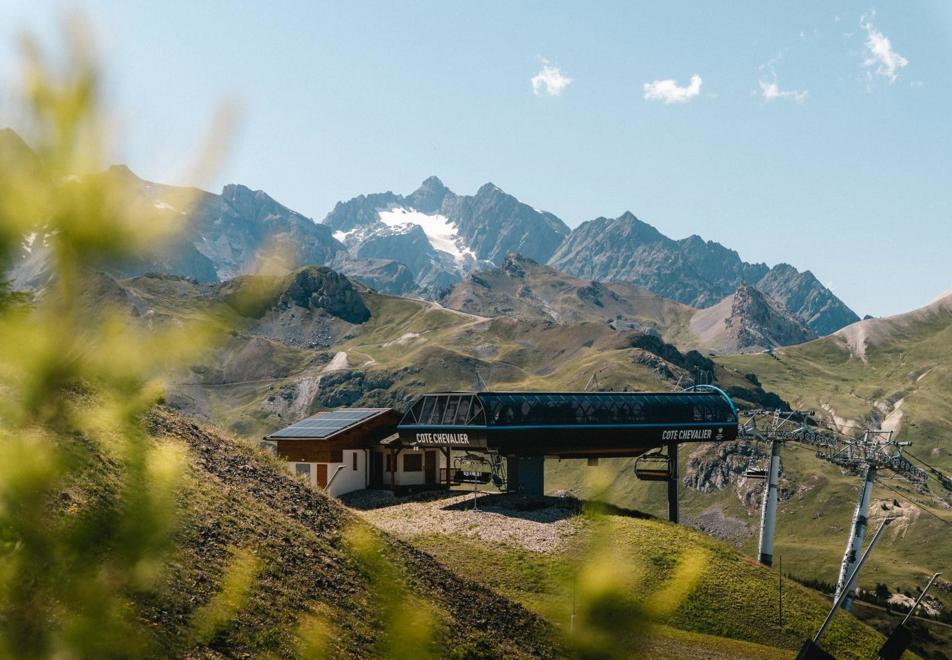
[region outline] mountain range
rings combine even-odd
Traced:
[[[416,191],[406,197],[390,192],[360,196],[337,204],[322,223],[334,231],[334,237],[344,243],[354,259],[379,258],[391,259],[405,263],[422,289],[437,292],[450,286],[468,272],[499,263],[511,251],[538,261],[546,261],[571,231],[557,216],[530,207],[488,182],[472,196],[456,195],[436,177],[428,177]]]
[[[125,166],[114,166],[100,176],[111,177],[152,214],[184,220],[185,231],[177,239],[125,263],[104,264],[104,270],[123,278],[153,272],[183,275],[201,282],[223,281],[250,272],[283,273],[304,265],[327,265],[385,293],[438,299],[469,274],[502,265],[508,254],[516,253],[568,275],[592,281],[633,284],[674,301],[697,308],[711,308],[745,284],[768,296],[817,335],[826,335],[860,319],[813,275],[786,264],[745,263],[734,250],[696,236],[674,241],[628,212],[614,219],[600,218],[586,222],[572,230],[556,215],[530,207],[489,182],[472,195],[457,195],[435,177],[427,178],[416,191],[406,196],[390,192],[363,195],[338,203],[319,223],[282,205],[267,194],[238,184],[225,185],[220,194],[154,183],[138,178]],[[46,247],[41,222],[4,269],[16,288],[40,288],[48,277]],[[12,130],[0,131],[0,153],[17,155],[21,164],[28,148]]]
[[[440,302],[448,308],[489,317],[507,316],[566,324],[602,321],[618,332],[636,331],[655,335],[683,347],[716,354],[731,354],[757,352],[815,339],[816,335],[802,319],[786,310],[775,299],[742,282],[735,291],[711,307],[699,309],[668,299],[644,287],[624,282],[602,282],[573,277],[520,255],[513,253],[506,256],[501,266],[471,273],[444,294]]]
[[[604,281],[627,281],[642,285],[663,296],[699,308],[712,306],[734,292],[739,284],[748,284],[779,301],[786,310],[800,317],[817,335],[826,335],[860,319],[809,271],[801,272],[788,264],[779,264],[771,268],[763,263],[752,264],[742,261],[735,251],[696,235],[680,240],[671,239],[627,211],[616,219],[600,218],[580,224],[550,258],[549,263],[559,270],[582,277]]]

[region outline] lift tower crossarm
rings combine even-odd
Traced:
[[[758,561],[767,566],[771,566],[773,557],[773,543],[775,534],[781,447],[784,442],[797,437],[797,433],[802,426],[796,418],[811,415],[811,411],[754,410],[744,414],[746,418],[740,429],[741,436],[769,443],[771,448],[761,512],[761,522],[758,547]]]
[[[759,562],[769,566],[772,562],[773,544],[776,525],[780,448],[786,441],[814,446],[818,457],[840,466],[864,474],[864,483],[854,516],[850,539],[844,557],[837,586],[837,594],[846,587],[845,580],[855,566],[865,534],[872,483],[878,469],[889,469],[914,483],[921,483],[927,480],[927,473],[913,465],[902,453],[902,449],[912,443],[894,439],[891,431],[867,430],[861,438],[853,438],[840,432],[805,423],[814,415],[813,411],[803,410],[788,411],[757,409],[740,413],[743,419],[739,427],[739,437],[771,443],[771,451],[763,502],[758,553]],[[852,605],[852,595],[844,599],[847,610]]]

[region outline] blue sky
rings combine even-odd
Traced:
[[[733,248],[747,261],[787,262],[812,271],[860,314],[886,315],[921,306],[952,285],[952,3],[731,2],[723,3],[412,2],[48,2],[7,0],[0,9],[0,83],[5,88],[16,78],[14,36],[24,29],[53,44],[63,10],[77,9],[91,20],[107,70],[107,92],[118,135],[114,155],[143,177],[166,182],[186,182],[189,166],[223,101],[236,102],[241,114],[229,156],[206,188],[234,181],[265,190],[284,204],[320,220],[338,199],[385,190],[408,193],[431,173],[462,194],[490,180],[533,206],[553,211],[570,225],[630,210],[675,239],[695,233]]]

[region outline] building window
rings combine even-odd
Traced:
[[[358,453],[360,452],[354,451],[352,455],[352,468],[355,473],[358,469]]]
[[[423,455],[419,453],[412,453],[404,455],[404,472],[420,472],[423,468]]]
[[[295,472],[296,476],[301,477],[306,477],[310,483],[311,477],[311,465],[308,463],[299,463],[295,465]]]

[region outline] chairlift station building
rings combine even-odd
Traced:
[[[447,487],[458,482],[459,462],[473,453],[492,458],[496,465],[505,465],[505,490],[541,495],[544,489],[544,458],[588,459],[591,464],[603,457],[638,457],[656,448],[667,448],[668,464],[664,477],[668,482],[670,515],[677,518],[677,445],[686,443],[734,440],[738,432],[738,413],[731,399],[717,387],[701,386],[688,391],[664,393],[626,392],[557,393],[553,392],[467,392],[426,394],[417,399],[403,415],[391,408],[353,408],[322,412],[265,437],[265,443],[288,462],[288,469],[334,496],[365,488],[388,488],[395,491]]]

